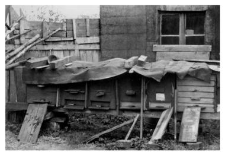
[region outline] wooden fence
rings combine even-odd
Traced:
[[[59,58],[75,55],[79,56],[81,60],[93,62],[97,62],[101,60],[100,47],[100,41],[99,37],[100,33],[100,19],[67,19],[66,22],[60,23],[52,22],[30,21],[24,20],[20,20],[19,26],[14,30],[13,35],[21,34],[29,30],[32,30],[25,34],[6,45],[5,51],[17,48],[39,33],[43,38],[56,29],[61,28],[61,30],[56,33],[48,39],[44,41],[33,47],[22,56],[16,61],[20,61],[32,57],[36,58],[45,57],[51,55],[55,55]],[[21,91],[16,89],[23,89],[23,93],[26,92],[26,85],[22,81],[22,75],[16,75],[17,72],[14,72],[14,70],[9,70],[11,71],[6,71],[6,102],[26,102],[26,95],[20,93]]]

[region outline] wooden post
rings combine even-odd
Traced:
[[[174,96],[174,138],[176,142],[177,139],[177,88],[175,88],[174,93],[175,93]]]
[[[74,40],[75,50],[74,48],[75,52],[75,56],[79,57],[80,60],[79,47],[79,46],[76,39],[77,39],[76,32],[76,21],[77,20],[73,19],[73,32]]]
[[[57,92],[56,103],[56,107],[59,107],[60,103],[60,88],[57,88]]]
[[[145,85],[145,79],[146,78],[142,77],[141,90],[141,103],[140,118],[140,139],[144,138],[143,137],[143,111],[144,105],[145,91],[145,87],[144,89]]]
[[[89,37],[90,35],[90,22],[89,18],[86,18],[86,36]]]
[[[119,115],[120,102],[119,97],[118,83],[118,80],[115,81],[116,92],[115,90],[116,96],[116,105],[117,111],[117,115]]]
[[[86,82],[85,85],[85,103],[84,108],[86,109],[87,108],[88,100],[88,82]]]

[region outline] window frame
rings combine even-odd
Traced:
[[[203,46],[205,43],[205,19],[204,22],[204,34],[186,34],[185,29],[186,31],[186,17],[187,19],[186,14],[191,12],[164,12],[165,11],[161,12],[161,10],[159,14],[160,16],[160,45],[164,45],[162,43],[162,37],[179,37],[179,44],[177,45],[186,45],[186,37],[203,36],[204,38],[204,42]],[[172,14],[170,15],[178,14],[179,16],[179,34],[177,35],[163,35],[162,32],[162,16],[165,15],[169,15]],[[194,11],[192,12],[190,13],[199,13]],[[201,11],[199,12],[205,13],[205,11]]]

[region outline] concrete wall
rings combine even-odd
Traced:
[[[159,16],[159,11],[206,11],[205,24],[205,44],[212,45],[212,51],[209,59],[214,59],[219,60],[220,58],[219,51],[220,53],[220,6],[180,6],[153,5],[143,6],[137,5],[139,6],[101,6],[100,9],[101,48],[102,56],[102,60],[110,59],[115,57],[128,58],[132,56],[138,56],[143,54],[148,56],[148,61],[155,61],[155,54],[152,50],[154,44],[159,44],[159,29],[160,25]]]

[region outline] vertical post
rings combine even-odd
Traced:
[[[56,103],[56,107],[59,107],[60,103],[59,105],[60,99],[60,88],[58,86],[57,90]]]
[[[86,18],[86,36],[89,37],[90,35],[90,22],[89,18]]]
[[[140,139],[144,138],[143,137],[143,111],[144,105],[145,91],[145,87],[144,89],[145,85],[145,79],[146,78],[142,77],[141,88],[141,103],[140,118]]]
[[[174,138],[176,142],[177,138],[177,88],[175,88],[174,94],[175,92],[174,97]]]
[[[73,35],[75,41],[76,39],[76,20],[74,19],[72,19],[73,25]]]
[[[88,98],[88,83],[86,81],[85,86],[85,103],[84,108],[86,109],[87,108]]]
[[[180,25],[179,33],[180,37],[179,38],[179,44],[184,45],[186,43],[185,34],[185,16],[183,12],[181,15],[180,13],[180,20],[179,27]]]
[[[118,83],[118,81],[116,78],[115,82],[116,92],[115,90],[116,96],[116,103],[117,115],[119,115],[120,102],[119,97]]]

